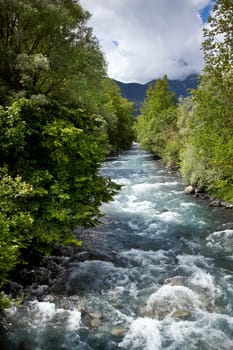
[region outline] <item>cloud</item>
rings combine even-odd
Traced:
[[[94,29],[94,33],[97,37],[100,43],[101,48],[105,55],[108,66],[108,73],[110,77],[124,82],[139,82],[144,83],[153,79],[161,77],[166,73],[170,79],[181,79],[190,74],[200,72],[203,66],[203,62],[202,53],[200,49],[203,38],[202,32],[203,22],[199,12],[211,2],[208,0],[97,0],[80,0],[81,5],[92,14],[89,24]]]

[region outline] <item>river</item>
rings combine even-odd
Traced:
[[[160,161],[156,160],[149,154],[141,150],[135,143],[130,150],[108,160],[102,167],[102,174],[123,185],[121,190],[113,202],[103,205],[102,210],[105,215],[103,224],[95,230],[96,246],[108,251],[109,259],[95,259],[76,263],[67,271],[65,279],[59,285],[59,292],[49,295],[42,301],[31,301],[20,307],[10,309],[8,315],[10,326],[4,345],[7,350],[29,349],[44,350],[113,350],[117,349],[138,350],[233,350],[233,211],[209,206],[208,202],[186,195],[180,179],[166,169]]]

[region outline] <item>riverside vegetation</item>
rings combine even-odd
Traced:
[[[101,203],[109,201],[119,187],[109,179],[105,179],[99,175],[99,168],[108,153],[129,147],[133,139],[132,124],[133,105],[122,97],[116,84],[106,77],[106,65],[97,41],[86,23],[90,15],[75,0],[2,0],[0,5],[0,148],[0,288],[6,283],[10,271],[25,259],[25,251],[32,250],[48,255],[56,244],[80,244],[73,234],[74,228],[78,226],[88,227],[98,223],[101,216],[99,208]],[[5,306],[3,293],[0,302],[0,310]]]
[[[114,82],[106,77],[106,65],[97,41],[86,24],[89,14],[74,0],[2,0],[0,4],[0,127],[0,143],[1,147],[0,168],[0,289],[6,283],[9,273],[25,258],[27,250],[49,254],[57,244],[80,244],[73,233],[76,226],[90,227],[99,223],[101,217],[100,204],[110,200],[119,187],[109,179],[105,179],[99,175],[99,168],[107,154],[129,147],[134,137],[132,129],[133,105],[123,98]],[[206,65],[198,88],[190,97],[177,102],[174,95],[169,91],[166,77],[157,81],[156,86],[150,86],[142,110],[142,115],[138,118],[135,129],[141,146],[163,158],[169,165],[180,169],[186,182],[202,188],[225,200],[233,202],[233,153],[232,120],[233,82],[232,59],[233,36],[232,25],[233,5],[231,0],[217,0],[206,31],[203,46]],[[5,300],[1,297],[0,308],[5,307]]]
[[[204,41],[202,47],[204,53],[205,67],[197,89],[192,91],[190,97],[176,101],[175,96],[168,88],[167,78],[159,79],[155,85],[151,85],[148,89],[146,98],[143,105],[141,115],[138,119],[136,127],[138,140],[143,148],[152,152],[161,157],[168,165],[179,169],[186,183],[197,187],[223,200],[233,203],[233,85],[233,32],[232,28],[233,4],[232,0],[217,0],[214,6],[212,14],[204,31]]]

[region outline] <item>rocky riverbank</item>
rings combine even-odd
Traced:
[[[11,275],[8,283],[5,287],[4,292],[9,298],[16,299],[22,304],[22,303],[35,300],[40,301],[44,301],[51,300],[52,296],[59,293],[59,287],[61,283],[64,283],[65,277],[70,270],[87,260],[97,260],[110,261],[117,264],[116,253],[115,251],[104,246],[104,242],[100,239],[102,235],[90,230],[81,233],[77,231],[77,238],[82,241],[82,247],[56,247],[51,256],[33,255],[29,258],[29,263],[24,266],[19,266]],[[3,314],[0,318],[0,331],[3,332],[7,330],[8,326]],[[86,319],[88,318],[85,310],[81,309],[82,316]]]
[[[192,195],[193,197],[200,198],[209,202],[210,206],[217,207],[222,207],[226,209],[233,209],[233,204],[229,203],[217,198],[212,196],[198,188],[196,188],[191,185],[188,185],[184,190],[184,192],[188,195]]]

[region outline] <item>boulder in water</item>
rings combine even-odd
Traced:
[[[166,279],[164,282],[164,284],[168,284],[172,286],[182,286],[184,285],[183,281],[181,277],[173,277]]]
[[[190,313],[186,310],[177,310],[173,312],[171,316],[175,318],[177,318],[181,319],[186,318],[188,317]]]
[[[210,203],[210,206],[217,207],[221,207],[221,201],[216,199],[214,201],[213,199]]]
[[[89,315],[91,319],[90,322],[91,327],[93,328],[97,328],[101,325],[102,321],[102,317],[101,313],[97,312],[95,313],[90,313]]]
[[[111,329],[111,335],[118,337],[123,336],[125,334],[126,330],[122,327],[119,326],[117,327],[118,326],[114,327]]]
[[[190,185],[186,187],[184,191],[186,194],[190,195],[195,193],[195,190],[193,186],[191,185]]]
[[[148,314],[152,314],[156,318],[162,319],[169,315],[171,316],[176,315],[180,315],[180,317],[195,310],[201,308],[202,304],[198,297],[192,290],[187,287],[178,285],[172,285],[166,284],[160,288],[157,292],[153,293],[149,298],[147,302],[146,309]]]

